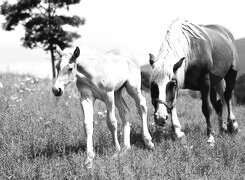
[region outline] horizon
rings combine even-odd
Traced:
[[[220,24],[228,28],[233,34],[236,39],[240,39],[245,38],[245,23],[243,23],[243,0],[233,1],[230,0],[224,1],[219,0],[215,1],[208,0],[204,2],[198,2],[194,0],[181,1],[181,0],[168,1],[157,0],[153,1],[147,0],[136,0],[132,1],[128,0],[121,1],[109,0],[102,1],[96,0],[82,0],[79,5],[71,6],[68,14],[78,15],[86,20],[85,24],[77,28],[71,28],[83,37],[73,42],[74,46],[83,46],[92,48],[100,53],[104,53],[112,49],[128,49],[134,54],[139,61],[141,65],[148,63],[148,53],[157,54],[163,39],[165,30],[170,22],[177,18],[183,18],[194,23],[201,24]],[[19,26],[13,31],[8,32],[0,29],[1,42],[0,43],[0,72],[29,73],[39,77],[52,77],[50,54],[38,48],[32,50],[22,47],[20,39],[24,34],[23,28]],[[3,24],[4,17],[0,15],[0,23]]]

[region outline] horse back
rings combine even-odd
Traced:
[[[222,78],[224,77],[229,70],[230,69],[234,69],[232,70],[238,71],[238,56],[237,52],[234,38],[231,32],[226,28],[220,25],[206,25],[202,26],[204,29],[208,34],[212,44],[212,52],[213,66],[211,72],[213,74]]]
[[[79,73],[85,75],[86,78],[80,78],[80,84],[84,86],[91,85],[90,89],[96,89],[100,93],[120,89],[127,80],[131,77],[135,75],[140,76],[140,67],[138,63],[135,59],[130,53],[126,51],[116,50],[112,50],[102,55],[98,55],[89,57],[81,58],[78,63],[78,67],[77,69]]]

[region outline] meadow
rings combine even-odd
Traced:
[[[113,157],[114,152],[111,135],[106,125],[105,106],[100,102],[96,102],[94,116],[94,145],[96,153],[92,170],[87,170],[83,165],[86,153],[85,134],[83,128],[83,118],[79,102],[79,96],[74,84],[70,85],[62,97],[54,97],[51,91],[52,80],[38,79],[28,75],[0,74],[0,179],[28,179],[58,180],[69,179],[127,179],[181,179],[185,180],[194,179],[200,179],[241,180],[245,178],[245,106],[234,105],[234,112],[241,130],[237,136],[226,135],[220,136],[217,129],[218,122],[214,111],[213,116],[216,132],[215,136],[216,144],[212,149],[206,144],[206,123],[201,111],[201,104],[200,99],[195,99],[183,90],[180,94],[177,106],[179,116],[183,129],[186,134],[188,149],[184,148],[171,132],[170,121],[163,127],[156,127],[153,118],[153,108],[151,104],[149,92],[143,92],[148,104],[148,124],[155,146],[154,152],[146,149],[141,138],[141,123],[132,99],[125,94],[125,98],[131,109],[130,118],[131,124],[131,137],[132,149],[127,153]],[[119,130],[121,126],[121,122],[117,112]],[[121,129],[118,135],[121,142]]]

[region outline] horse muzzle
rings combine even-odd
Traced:
[[[63,94],[63,90],[60,88],[52,87],[52,90],[55,96],[61,96]]]
[[[168,118],[168,115],[164,116],[160,116],[160,115],[156,113],[154,114],[154,118],[155,124],[157,124],[159,126],[164,126],[165,125]]]

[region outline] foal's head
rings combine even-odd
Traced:
[[[171,113],[176,101],[177,96],[179,87],[178,80],[176,74],[177,70],[182,66],[183,60],[186,58],[181,58],[178,62],[173,65],[169,71],[169,73],[163,72],[165,70],[158,67],[156,69],[155,64],[155,58],[151,53],[150,55],[150,64],[153,68],[153,72],[152,77],[150,81],[151,89],[151,95],[152,103],[155,109],[154,116],[155,123],[160,126],[163,126],[168,118],[169,114]]]
[[[53,86],[52,89],[55,96],[61,96],[63,93],[65,86],[76,79],[76,61],[80,54],[80,50],[77,46],[73,53],[66,53],[62,51],[58,48],[56,49],[58,56],[59,60],[56,66],[57,72],[58,72],[57,77]]]

